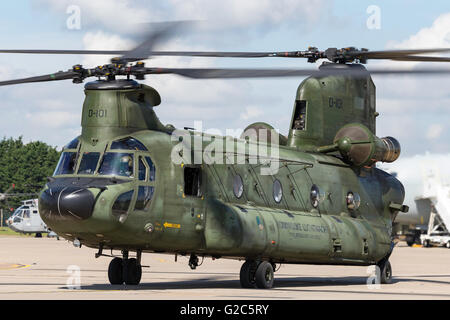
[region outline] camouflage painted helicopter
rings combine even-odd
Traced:
[[[367,70],[361,65],[369,59],[388,59],[400,61],[450,61],[449,57],[419,56],[427,53],[446,52],[450,49],[371,51],[352,48],[285,52],[194,52],[152,51],[153,45],[163,32],[159,31],[131,51],[47,50],[0,50],[4,53],[101,54],[121,55],[109,64],[90,69],[77,65],[70,70],[42,76],[0,82],[4,85],[70,79],[79,84],[87,77],[99,77],[97,81],[86,83],[82,117],[82,134],[65,146],[55,172],[40,194],[39,209],[45,223],[61,236],[77,244],[99,249],[95,257],[106,256],[104,250],[121,250],[122,255],[114,257],[109,266],[108,273],[110,284],[138,284],[141,279],[141,256],[144,251],[190,256],[189,265],[193,270],[199,265],[199,257],[227,258],[245,260],[240,271],[240,282],[243,288],[272,288],[276,264],[377,265],[380,271],[377,279],[383,283],[391,283],[392,271],[389,259],[393,249],[392,224],[398,212],[405,212],[409,209],[403,203],[405,193],[402,184],[394,177],[374,166],[377,161],[392,162],[400,155],[400,144],[393,137],[379,138],[375,135],[375,87],[370,74],[424,74],[449,73],[442,69],[396,70]],[[191,130],[177,130],[171,125],[162,125],[153,109],[162,101],[156,89],[129,79],[133,75],[138,81],[155,74],[173,74],[191,78],[223,78],[309,76],[299,85],[293,108],[288,137],[283,136],[264,123],[251,124],[240,139],[209,135]],[[328,59],[318,70],[304,69],[195,69],[149,68],[141,61],[156,55],[257,58],[268,57],[306,58],[310,62]],[[261,174],[262,163],[254,163],[249,149],[275,146],[278,154],[268,154],[265,163],[277,164],[274,174]],[[211,142],[236,143],[230,151],[213,150],[213,156],[221,161],[188,161],[210,149]],[[261,129],[265,129],[271,138],[265,142]],[[174,154],[182,161],[173,161]]]

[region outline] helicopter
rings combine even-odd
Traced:
[[[303,51],[279,52],[215,52],[153,51],[154,45],[166,35],[168,29],[153,33],[137,47],[128,51],[84,50],[0,50],[0,53],[59,54],[89,54],[118,55],[108,64],[90,69],[77,64],[68,70],[40,76],[0,82],[0,86],[36,82],[68,80],[81,84],[87,77],[98,77],[96,81],[86,83],[80,135],[64,146],[57,167],[39,195],[39,211],[46,224],[60,236],[76,244],[98,249],[95,257],[113,257],[108,268],[108,280],[113,285],[138,285],[142,277],[141,253],[161,253],[188,256],[190,269],[198,268],[201,257],[237,259],[244,261],[239,273],[242,288],[272,289],[277,264],[319,264],[365,266],[374,265],[378,268],[377,282],[392,283],[392,269],[389,258],[394,248],[392,225],[399,212],[407,213],[404,187],[394,176],[375,167],[376,162],[393,162],[400,156],[401,147],[394,137],[378,138],[375,133],[376,111],[375,87],[371,74],[449,74],[446,69],[388,69],[368,70],[363,66],[369,59],[385,59],[397,61],[450,61],[450,58],[422,55],[449,52],[449,48],[413,50],[371,51],[352,47],[320,51],[313,46]],[[147,75],[172,74],[194,79],[288,77],[308,76],[299,85],[293,107],[288,136],[283,136],[266,123],[255,123],[248,126],[240,138],[212,135],[186,128],[182,130],[161,123],[154,110],[162,101],[156,89],[138,82]],[[318,69],[215,69],[146,67],[142,60],[163,55],[172,56],[247,58],[305,58],[309,62],[327,59]],[[121,255],[115,257],[112,250],[121,250]]]

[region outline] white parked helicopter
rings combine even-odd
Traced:
[[[30,199],[22,201],[22,205],[16,209],[12,216],[6,220],[6,224],[13,230],[20,233],[28,234],[35,233],[37,237],[42,237],[42,233],[48,233],[48,237],[54,236],[58,236],[50,230],[41,218],[39,214],[38,207],[38,199]]]

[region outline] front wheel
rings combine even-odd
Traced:
[[[112,285],[116,285],[123,284],[123,259],[115,257],[111,262],[110,262],[108,270],[108,276],[109,280]]]

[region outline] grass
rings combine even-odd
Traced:
[[[0,236],[21,236],[25,237],[34,236],[34,234],[24,234],[16,232],[12,230],[8,227],[3,227],[1,228],[0,229]]]

